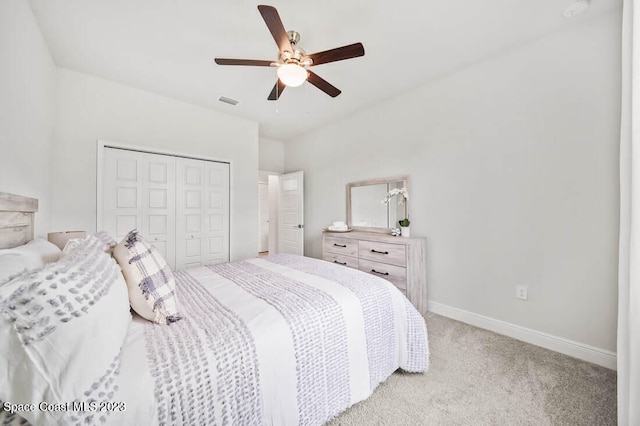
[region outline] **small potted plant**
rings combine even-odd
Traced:
[[[406,201],[409,198],[407,189],[404,187],[399,189],[398,188],[394,188],[390,190],[382,201],[383,204],[388,204],[392,198],[398,195],[402,195],[402,197],[397,204],[404,204],[405,218],[398,222],[401,228],[401,235],[405,237],[410,237],[410,221],[408,217],[408,206]]]

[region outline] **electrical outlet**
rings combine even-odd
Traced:
[[[516,288],[516,298],[524,300],[527,300],[528,296],[527,287],[522,285],[517,285]]]

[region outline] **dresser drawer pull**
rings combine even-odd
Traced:
[[[377,271],[374,269],[372,269],[371,272],[374,273],[385,276],[387,276],[390,274],[387,272],[381,272]]]
[[[387,251],[383,251],[385,252],[374,250],[376,249],[371,249],[371,252],[381,254],[387,255],[390,253]]]
[[[337,247],[345,248],[348,246],[346,245],[342,245],[334,243],[333,245]]]
[[[346,267],[347,263],[348,262],[340,262],[336,260],[334,260],[334,263],[340,264],[341,265],[345,265]]]

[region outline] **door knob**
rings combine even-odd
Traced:
[[[299,224],[298,223],[297,228],[298,228],[302,229],[304,226],[305,225]]]

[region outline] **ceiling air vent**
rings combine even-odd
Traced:
[[[218,100],[221,102],[236,106],[239,102],[238,100],[232,99],[224,96],[220,96]]]

